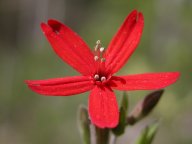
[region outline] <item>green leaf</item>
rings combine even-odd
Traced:
[[[122,135],[124,133],[126,125],[126,116],[128,109],[128,96],[126,92],[124,92],[123,97],[121,101],[120,109],[119,122],[118,126],[112,129],[112,132],[117,136]]]
[[[146,143],[147,139],[147,134],[149,130],[148,131],[148,127],[146,127],[141,134],[136,142],[136,144],[148,144]]]
[[[121,101],[121,108],[122,106],[127,114],[128,108],[128,95],[125,91],[123,94],[123,97]]]
[[[156,124],[152,124],[151,126],[148,126],[145,128],[144,129],[140,136],[136,142],[136,144],[152,144],[152,142],[154,138],[158,128],[158,123],[154,123]]]
[[[149,129],[147,137],[148,137],[147,140],[148,143],[146,144],[151,144],[157,132],[159,124],[157,123],[153,124],[153,125],[149,127]]]
[[[88,117],[88,112],[86,107],[84,106],[80,106],[79,111],[79,120],[78,118],[79,123],[79,127],[81,136],[83,140],[83,144],[91,144],[90,135],[90,121]]]
[[[112,132],[117,136],[122,135],[124,132],[126,124],[125,125],[126,122],[125,121],[126,117],[124,108],[121,107],[120,110],[120,115],[119,122],[118,126],[112,129]]]

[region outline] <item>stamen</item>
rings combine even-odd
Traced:
[[[99,41],[98,39],[96,43],[95,50],[97,52],[99,48],[100,50],[101,44],[100,39]]]
[[[106,79],[107,78],[103,76],[102,78],[101,76],[101,82],[105,81]]]
[[[95,46],[95,51],[98,51],[98,45]]]
[[[94,78],[95,80],[99,80],[99,75],[97,74],[95,74]]]
[[[105,47],[101,47],[100,50],[101,53],[103,53],[105,49],[103,48]]]
[[[96,61],[100,58],[98,56],[94,56],[94,60]]]
[[[99,41],[98,39],[96,42],[96,45],[100,45],[101,43],[100,39]]]
[[[96,72],[99,73],[99,71],[105,69],[105,60],[107,59],[104,58],[105,54],[104,56],[105,50],[105,49],[106,48],[102,47],[101,42],[102,41],[98,40],[97,39],[96,44],[94,48],[95,52],[94,53],[94,59],[96,62]],[[102,79],[104,80],[107,78]],[[100,81],[100,76],[99,79]]]

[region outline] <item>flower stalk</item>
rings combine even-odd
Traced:
[[[96,132],[96,144],[109,144],[110,132],[109,134],[110,130],[111,129],[105,128],[103,129],[96,126],[95,128]]]

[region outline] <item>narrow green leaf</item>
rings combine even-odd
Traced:
[[[123,95],[123,97],[121,101],[121,108],[122,106],[127,114],[128,108],[128,96],[127,92],[124,92]]]
[[[136,142],[136,144],[148,144],[146,143],[147,139],[147,135],[149,130],[147,126],[145,129],[144,127],[144,129],[139,137]]]
[[[149,129],[147,137],[147,144],[151,144],[157,132],[159,124],[157,123],[154,124],[149,127]]]
[[[124,92],[123,97],[121,101],[120,109],[119,122],[118,126],[112,129],[112,132],[117,136],[122,135],[124,132],[126,125],[126,116],[128,109],[128,96],[126,92]]]
[[[112,132],[117,136],[122,135],[123,134],[125,129],[126,123],[125,118],[126,120],[126,115],[125,111],[123,107],[121,107],[120,110],[120,115],[119,122],[118,126],[112,129]]]
[[[79,119],[78,117],[79,125],[80,133],[83,140],[83,144],[91,144],[90,137],[90,121],[88,117],[88,112],[86,107],[84,106],[80,106],[79,109]]]
[[[158,124],[156,123],[154,124],[153,124],[150,126],[145,127],[143,131],[136,142],[136,144],[152,144],[152,142],[154,138],[158,128]]]

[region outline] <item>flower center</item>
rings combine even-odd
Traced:
[[[94,77],[95,80],[99,82],[100,80],[100,82],[104,82],[108,79],[104,76],[100,76],[99,74],[95,74]]]

